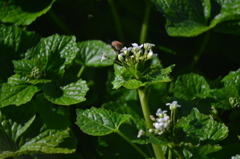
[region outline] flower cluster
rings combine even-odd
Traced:
[[[167,111],[165,110],[163,111],[159,108],[156,113],[157,118],[156,118],[151,115],[150,117],[152,121],[154,121],[153,125],[155,129],[149,129],[149,132],[152,133],[160,135],[164,133],[163,132],[169,128],[170,121],[170,117],[166,114]]]
[[[134,47],[125,47],[121,49],[119,54],[118,55],[118,60],[122,62],[124,66],[125,63],[128,67],[136,68],[134,69],[136,69],[146,61],[157,56],[157,54],[154,54],[152,50],[152,47],[156,46],[153,44],[147,43],[141,44],[143,45],[139,45],[136,43],[132,43],[132,46]],[[144,52],[143,50],[142,48],[144,48]]]
[[[152,50],[152,47],[156,46],[155,45],[150,43],[146,43],[139,45],[136,43],[132,43],[132,47],[123,47],[120,51],[118,55],[118,59],[120,62],[124,67],[128,67],[132,68],[136,70],[143,66],[145,62],[146,61],[153,58],[157,56],[157,54],[154,54]],[[108,59],[106,54],[103,54],[101,61]]]
[[[150,119],[154,122],[153,123],[154,128],[150,129],[149,128],[149,133],[151,133],[159,135],[163,134],[169,127],[170,123],[174,124],[175,114],[173,113],[172,112],[175,112],[178,107],[182,107],[181,106],[180,104],[179,106],[177,101],[173,101],[172,103],[166,103],[167,107],[168,105],[170,110],[171,110],[171,119],[166,113],[168,112],[165,110],[163,110],[159,108],[156,113],[157,118],[156,118],[152,115],[150,115]],[[147,134],[142,130],[140,130],[137,137],[140,138],[141,136]]]
[[[34,67],[31,72],[30,77],[36,79],[43,78],[41,77],[45,76],[45,72],[36,67]]]

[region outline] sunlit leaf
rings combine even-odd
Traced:
[[[15,105],[20,106],[18,105],[24,104],[32,99],[33,95],[40,90],[39,89],[39,88],[21,79],[19,75],[16,74],[9,78],[8,83],[5,83],[3,84],[0,96],[1,106],[2,107],[14,104]]]
[[[74,82],[66,85],[62,85],[61,81],[54,83],[53,82],[45,84],[43,87],[43,91],[46,98],[53,103],[60,105],[70,105],[79,103],[85,101],[86,99],[85,97],[86,93],[89,89],[86,83],[86,81],[84,81],[81,79],[80,79],[76,82]]]
[[[90,135],[97,136],[103,136],[112,133],[117,132],[120,125],[130,118],[130,115],[125,115],[119,114],[109,111],[105,109],[99,109],[92,107],[91,109],[85,110],[78,109],[77,112],[77,119],[76,123],[80,128],[82,131]]]
[[[30,60],[32,60],[34,64],[34,66],[45,74],[44,78],[55,80],[58,80],[64,73],[64,71],[65,65],[70,64],[75,57],[77,53],[78,49],[76,46],[76,41],[75,43],[76,38],[73,36],[61,36],[56,34],[49,37],[41,39],[37,46],[29,50],[25,55],[25,59]],[[27,66],[23,65],[24,68],[26,69]],[[19,69],[17,66],[17,72],[19,72]]]
[[[113,64],[117,54],[111,47],[111,46],[101,41],[97,40],[89,40],[87,41],[81,42],[77,44],[79,51],[76,57],[76,62],[82,65],[91,67],[108,66]],[[109,59],[101,60],[104,55],[106,55],[108,58]]]

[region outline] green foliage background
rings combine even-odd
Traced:
[[[235,151],[226,155],[227,157],[239,154],[239,141],[237,137],[240,133],[240,128],[237,123],[240,117],[239,105],[240,101],[239,95],[240,91],[239,76],[240,56],[239,52],[240,48],[240,31],[239,20],[240,2],[236,0],[231,1],[209,0],[170,0],[166,2],[162,0],[121,0],[116,1],[110,0],[58,0],[54,1],[48,0],[40,1],[35,3],[28,0],[18,1],[0,0],[0,20],[2,28],[15,24],[24,30],[33,32],[22,32],[19,36],[31,39],[15,45],[13,50],[1,45],[1,55],[5,56],[5,60],[1,59],[0,63],[1,83],[3,88],[11,89],[9,84],[18,82],[33,91],[29,98],[34,97],[37,103],[36,108],[43,120],[33,122],[46,123],[50,128],[67,129],[63,131],[69,133],[71,137],[75,136],[77,140],[71,138],[73,145],[77,145],[75,154],[69,155],[38,155],[39,158],[114,158],[139,157],[129,145],[113,134],[108,137],[97,137],[88,135],[82,132],[76,124],[76,109],[87,109],[93,106],[98,108],[102,107],[122,114],[132,112],[132,116],[142,119],[137,93],[133,90],[112,90],[113,86],[110,82],[114,80],[113,67],[104,67],[114,64],[110,61],[101,63],[99,61],[104,50],[114,57],[112,49],[103,43],[109,44],[114,40],[120,41],[126,46],[130,46],[134,42],[142,42],[141,31],[145,17],[149,10],[149,18],[147,22],[147,33],[144,42],[154,43],[156,46],[153,51],[157,53],[162,65],[165,67],[176,64],[171,75],[173,82],[151,87],[152,92],[149,96],[149,102],[152,112],[156,111],[158,107],[164,107],[165,102],[176,100],[186,107],[179,114],[186,115],[193,107],[197,107],[202,113],[210,114],[212,105],[217,107],[220,120],[228,126],[230,130],[227,139],[222,142],[224,148],[218,153],[214,154],[208,158],[216,158],[231,149]],[[29,86],[22,82],[19,77],[30,70],[21,71],[23,64],[42,51],[40,46],[34,50],[29,49],[40,42],[40,37],[44,38],[41,43],[50,42],[49,36],[57,37],[69,41],[71,46],[75,48],[65,58],[70,60],[62,61],[61,57],[56,57],[58,62],[57,66],[64,66],[66,71],[56,67],[51,77],[53,83],[47,80],[32,81],[32,83],[45,85],[41,88],[33,85]],[[58,86],[64,86],[63,91],[82,82],[81,79],[86,81],[85,90],[87,84],[89,90],[85,97],[76,96],[76,100],[69,104],[65,96],[54,96],[49,88],[55,88],[53,82],[56,82]],[[91,44],[97,44],[96,56],[81,56]],[[137,129],[130,127],[133,132],[129,132],[129,125],[140,124],[137,120],[128,125],[123,125],[123,132],[137,135]],[[28,99],[20,103],[13,103],[1,99],[1,107],[13,104],[28,107]],[[13,54],[3,54],[9,50],[13,52],[25,53],[26,59],[16,62],[21,57],[11,57]],[[54,119],[67,118],[58,124],[48,121],[49,116],[54,116]],[[60,105],[72,105],[68,108],[61,106],[57,109],[48,100]],[[12,7],[10,13],[5,12],[7,7],[15,3],[17,7]],[[85,67],[80,79],[75,78],[83,66]],[[5,67],[7,63],[11,64],[12,60],[16,60],[10,69]],[[35,115],[30,115],[26,118],[34,120]],[[45,105],[50,107],[39,107],[39,102]],[[67,39],[66,35],[73,36],[73,40]],[[43,90],[44,94],[38,94],[39,89]],[[8,36],[8,30],[1,29]],[[27,47],[18,50],[19,45]],[[32,61],[30,65],[35,66],[36,61]],[[52,58],[41,55],[53,62]],[[141,149],[147,149],[145,145],[141,145]],[[126,147],[127,151],[121,150],[121,147]],[[3,111],[9,112],[7,106]],[[75,56],[76,51],[82,52]],[[18,33],[19,29],[12,27]],[[19,150],[19,155],[25,150]],[[0,92],[7,96],[7,92]],[[70,132],[67,126],[71,128],[72,132]],[[68,148],[73,152],[73,147]],[[18,75],[14,75],[13,69]],[[50,114],[44,114],[46,110]],[[44,125],[41,131],[45,131]],[[78,43],[75,45],[75,38]],[[68,110],[68,113],[61,113]],[[61,81],[57,80],[61,77]]]

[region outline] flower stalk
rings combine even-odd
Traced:
[[[153,128],[153,123],[150,117],[151,114],[150,111],[147,101],[147,96],[146,92],[145,87],[140,87],[138,90],[138,92],[139,96],[142,109],[144,117],[147,127],[148,129]],[[159,159],[165,159],[165,158],[164,154],[160,145],[158,145],[152,144],[153,150],[156,158]]]

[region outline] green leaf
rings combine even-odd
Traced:
[[[103,109],[99,109],[92,107],[91,109],[85,110],[78,109],[77,112],[77,119],[76,123],[84,133],[95,136],[103,136],[114,132],[118,132],[119,131],[118,129],[122,123],[123,123],[130,118],[130,115],[125,115],[114,113],[110,111]]]
[[[8,83],[5,83],[2,85],[0,97],[1,107],[3,107],[14,104],[15,105],[20,106],[18,105],[24,104],[31,100],[34,94],[39,91],[38,87],[32,85],[21,79],[19,75],[16,74],[9,78]]]
[[[20,1],[16,0],[7,0],[0,2],[0,21],[4,23],[14,23],[17,25],[28,25],[32,23],[35,19],[43,14],[44,14],[50,9],[52,5],[55,0],[39,1],[24,0]]]
[[[125,81],[124,77],[122,77],[122,75],[125,71],[126,73],[126,68],[117,64],[114,64],[114,71],[115,77],[113,83],[112,81],[113,87],[113,89],[117,89],[121,87],[124,83]],[[129,78],[130,77],[126,78],[129,79]]]
[[[23,79],[28,82],[35,85],[35,84],[42,83],[46,83],[51,82],[51,79],[43,79],[46,78],[46,72],[44,68],[36,61],[38,60],[28,60],[22,59],[24,60],[16,61],[13,60],[13,63],[15,68],[14,72],[20,75],[22,78]]]
[[[47,100],[44,96],[45,95],[41,94],[37,96],[36,103],[37,109],[41,117],[48,128],[55,129],[65,129],[71,125],[70,122],[70,120],[69,107],[55,105]]]
[[[67,142],[64,140],[69,140],[74,141],[74,139],[71,139],[71,132],[69,128],[63,130],[49,129],[41,130],[40,134],[34,137],[27,141],[21,146],[19,150],[15,152],[17,155],[24,154],[29,154],[33,152],[36,153],[56,154],[59,153],[73,153],[75,150],[76,141],[68,144],[67,147],[63,147],[63,143],[61,147],[60,148],[61,143]]]
[[[39,42],[40,38],[36,33],[32,32],[27,32],[27,31],[17,27],[18,26],[8,26],[0,25],[0,47],[1,51],[0,56],[0,83],[6,82],[8,77],[12,76],[14,74],[12,60],[17,60],[21,58],[20,55],[25,52],[30,48],[35,45]]]
[[[234,155],[239,154],[239,150],[240,148],[239,144],[226,144],[228,145],[223,145],[221,150],[212,154],[208,155],[210,157],[208,158],[214,159],[225,158],[229,158],[234,159],[233,156],[238,157]]]
[[[129,80],[125,82],[124,82],[123,86],[128,89],[136,89],[142,86],[143,85],[141,81],[134,79],[130,79],[132,80]]]
[[[185,146],[185,150],[187,150],[191,152],[193,154],[191,155],[197,158],[203,158],[203,156],[205,156],[211,153],[217,152],[218,151],[222,149],[222,147],[218,145],[212,145],[208,144],[204,145],[191,145],[190,143],[190,146]]]
[[[51,102],[55,104],[62,105],[70,105],[79,103],[85,101],[86,99],[85,97],[86,93],[89,89],[86,83],[87,82],[80,79],[76,82],[75,82],[65,85],[59,81],[57,83],[53,83],[53,82],[45,84],[42,89],[46,98]]]
[[[240,101],[240,97],[239,97],[237,88],[233,85],[230,85],[221,89],[216,89],[211,93],[213,97],[213,98],[217,101],[212,104],[215,106],[224,109],[230,109],[235,107],[239,107]]]
[[[109,66],[113,64],[117,54],[111,47],[111,46],[101,41],[97,40],[90,40],[82,42],[81,42],[77,44],[79,51],[76,57],[76,63],[86,66],[90,67],[94,67]],[[109,59],[104,60],[100,61],[104,53],[105,54],[107,55]]]
[[[161,138],[159,141],[159,138],[155,137],[157,136],[151,135],[149,137],[149,141],[154,144],[158,145],[167,146],[169,143],[171,145],[173,143],[171,143],[166,140]]]
[[[181,134],[183,133],[185,137],[182,136],[181,139],[182,140],[186,142],[198,142],[196,143],[191,143],[194,144],[198,144],[199,141],[214,142],[218,142],[216,141],[222,140],[227,137],[228,131],[228,129],[224,124],[214,121],[212,117],[210,116],[204,115],[199,112],[196,108],[193,108],[189,116],[181,118],[177,123],[175,127],[174,128],[175,134]]]
[[[102,105],[102,108],[121,114],[131,114],[132,118],[133,119],[140,120],[138,119],[143,118],[141,107],[139,107],[139,102],[137,101],[110,101],[112,102],[107,102]],[[137,90],[132,90],[135,91]]]
[[[177,81],[175,83],[173,91],[175,97],[179,98],[188,99],[203,98],[210,97],[210,91],[211,91],[209,86],[205,79],[202,76],[192,73],[188,74],[186,74],[178,77]]]
[[[46,79],[50,79],[57,80],[64,74],[64,71],[65,65],[70,64],[75,57],[77,53],[78,49],[76,46],[76,41],[75,43],[76,38],[73,36],[60,36],[56,34],[49,37],[41,39],[37,46],[29,50],[25,55],[25,59],[29,60],[33,60],[30,62],[37,66],[35,67],[45,74],[44,78]],[[19,72],[19,68],[20,70],[24,69],[22,67],[29,70],[26,65],[23,65],[18,68],[18,66],[16,71]],[[23,62],[19,61],[21,62],[19,63],[25,63]]]
[[[231,26],[232,23],[235,22],[235,24],[239,23],[240,19],[239,15],[240,3],[238,0],[229,1],[227,0],[217,0],[213,1],[207,0],[197,0],[193,1],[189,0],[173,0],[169,1],[161,0],[152,0],[160,12],[163,12],[167,20],[166,27],[167,32],[171,36],[182,36],[189,37],[196,36],[215,27],[216,26],[225,22],[224,27],[220,26],[215,29],[218,31],[225,32],[229,32],[229,30],[235,31],[239,32],[239,30],[235,30],[237,25]]]
[[[113,82],[112,81],[113,87],[113,89],[117,89],[121,87],[124,83],[124,80],[122,76],[118,75],[116,75]]]
[[[157,64],[153,66],[152,65],[151,72],[146,75],[146,80],[147,78],[148,82],[145,82],[144,85],[148,85],[158,83],[169,82],[171,81],[171,77],[170,79],[169,75],[172,71],[173,67],[175,66],[174,64],[169,66],[170,67],[164,68],[159,70],[159,64]]]
[[[122,86],[123,86],[128,89],[136,89],[142,86],[148,86],[152,84],[166,82],[170,82],[171,80],[169,76],[169,74],[172,70],[175,65],[172,65],[166,68],[162,69],[160,69],[160,63],[156,63],[148,69],[147,70],[146,72],[142,73],[139,72],[130,68],[126,68],[122,66],[115,64],[114,63],[114,67],[115,73],[114,71],[115,77],[115,78],[113,82],[112,83],[114,87],[112,88],[117,89]],[[133,79],[137,77],[139,77],[139,79]],[[145,74],[143,77],[141,76],[144,74]]]
[[[6,135],[12,142],[13,147],[11,147],[10,142],[4,142],[8,144],[0,147],[0,153],[1,151],[0,157],[6,158],[8,157],[19,156],[25,154],[54,154],[65,153],[65,154],[74,152],[75,151],[76,141],[74,137],[69,128],[64,129],[60,130],[52,129],[47,129],[45,125],[43,124],[41,120],[37,119],[35,119],[33,123],[31,118],[31,121],[32,123],[29,128],[28,126],[26,131],[22,133],[22,134],[18,140],[14,142],[13,141],[11,134],[15,133],[15,131],[10,131],[7,129],[3,131]],[[26,118],[24,106],[21,112],[20,110],[19,113]],[[16,122],[9,122],[9,126],[11,129],[11,127],[15,128],[15,126]],[[20,121],[23,121],[21,118],[17,120],[20,126],[24,124]],[[24,119],[24,121],[27,121],[30,119]],[[2,120],[1,123],[5,123]],[[11,107],[7,107],[5,108],[9,108]],[[29,112],[26,113],[29,114]],[[1,129],[0,132],[2,132]],[[5,140],[0,140],[3,141]]]
[[[1,136],[0,145],[0,152],[8,150],[13,151],[17,149],[17,145],[15,144],[18,140],[20,136],[24,133],[33,122],[35,118],[35,113],[36,111],[31,102],[19,107],[15,106],[11,106],[3,108],[0,109],[0,132]]]
[[[224,82],[224,86],[227,87],[230,85],[234,85],[237,89],[239,93],[240,91],[240,69],[236,70],[238,71],[232,71],[222,79],[222,82]]]
[[[224,82],[224,87],[220,89],[215,89],[212,93],[213,96],[216,101],[217,102],[213,103],[215,106],[223,109],[229,109],[237,107],[240,107],[240,95],[239,97],[240,89],[240,79],[239,81],[240,74],[240,70],[236,70],[238,71],[232,71],[226,76],[222,79],[222,82]]]

